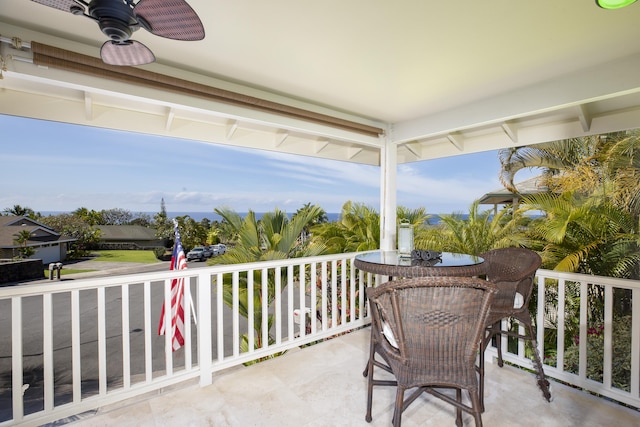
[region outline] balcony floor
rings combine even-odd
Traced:
[[[82,415],[69,425],[90,427],[99,426],[246,426],[390,426],[395,392],[393,387],[374,387],[373,404],[373,422],[364,421],[366,401],[366,380],[362,375],[368,352],[369,328],[309,347],[292,351],[282,357],[248,367],[237,367],[214,375],[212,385],[204,388],[193,385],[125,402]],[[552,381],[552,402],[548,403],[542,398],[532,374],[510,367],[499,368],[489,362],[487,366],[484,426],[599,426],[614,425],[619,427],[640,425],[640,412],[623,407],[570,388]],[[453,407],[428,394],[424,394],[405,411],[402,420],[404,427],[423,425],[439,426],[456,424]],[[473,419],[465,414],[464,425],[473,425]]]

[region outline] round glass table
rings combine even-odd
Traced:
[[[465,254],[442,252],[440,259],[427,261],[419,260],[414,260],[409,256],[400,256],[397,251],[377,251],[356,255],[354,262],[355,267],[366,272],[388,276],[409,278],[416,277],[441,276],[472,277],[486,274],[487,265],[481,257]]]

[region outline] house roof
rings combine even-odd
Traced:
[[[70,242],[78,240],[69,236],[62,235],[45,225],[31,218],[22,216],[0,216],[0,248],[14,248],[20,246],[15,241],[16,235],[22,231],[27,230],[31,233],[31,238],[26,242],[26,246],[39,246],[43,244]]]
[[[26,0],[1,0],[0,35],[11,43],[0,43],[6,66],[0,85],[0,113],[21,116],[376,165],[387,161],[382,152],[387,143],[397,147],[393,162],[404,163],[634,128],[640,124],[640,72],[640,2],[616,11],[599,9],[592,0],[570,0],[433,2],[417,0],[399,2],[362,0],[309,2],[279,0],[266,2],[187,0],[205,24],[205,40],[190,42],[169,40],[139,29],[133,36],[155,53],[156,63],[135,68],[155,73],[141,85],[121,76],[121,70],[96,68],[77,64],[63,70],[58,59],[48,63],[32,54],[34,42],[95,59],[106,38],[92,20]],[[293,114],[302,111],[380,130],[381,135],[358,131]],[[189,89],[171,90],[156,84],[161,76],[186,82]],[[244,99],[242,104],[223,97],[230,92]]]
[[[495,205],[502,204],[512,204],[515,199],[521,199],[526,196],[548,191],[548,188],[543,183],[544,181],[542,176],[537,176],[515,184],[517,190],[517,194],[505,188],[500,188],[485,194],[479,200],[479,204],[491,204]]]
[[[155,229],[150,228],[138,225],[101,225],[97,226],[101,231],[100,239],[103,241],[153,241],[158,240],[155,234]]]

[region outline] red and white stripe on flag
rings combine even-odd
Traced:
[[[171,287],[170,304],[170,329],[171,343],[173,351],[177,350],[184,345],[184,288],[185,278],[172,279]],[[187,268],[187,264],[180,238],[177,222],[174,222],[175,236],[175,243],[170,266],[170,270],[181,270]],[[158,335],[164,335],[166,331],[165,322],[165,304],[163,304],[161,314],[158,331]]]

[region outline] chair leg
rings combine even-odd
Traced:
[[[471,400],[472,414],[474,417],[476,427],[482,427],[481,413],[483,410],[481,407],[481,398],[473,392],[474,391],[469,390],[470,400]]]
[[[542,392],[545,399],[549,402],[551,401],[551,396],[549,390],[549,383],[545,375],[538,348],[536,339],[535,334],[532,323],[527,323],[527,328],[531,343],[533,347],[534,359],[534,363],[537,373],[537,379],[538,385]]]
[[[367,407],[365,419],[368,423],[372,421],[372,405],[373,383],[373,371],[374,365],[370,359],[367,363],[367,367],[364,374],[368,378],[367,383]]]
[[[461,427],[463,426],[462,417],[462,411],[461,407],[462,403],[462,391],[460,388],[456,388],[456,401],[458,402],[458,406],[456,408],[456,425],[457,427]]]
[[[480,343],[479,358],[479,387],[478,391],[480,408],[481,412],[485,412],[484,401],[484,391],[485,369],[485,354],[487,342],[484,338]]]
[[[368,374],[371,366],[374,355],[374,347],[373,336],[371,336],[370,341],[370,347],[369,358],[367,362],[366,366],[363,372],[363,377],[367,377]]]
[[[492,335],[496,337],[497,348],[498,358],[498,365],[499,367],[503,367],[502,349],[501,339],[502,341],[501,326],[501,321],[498,321],[497,323],[492,326]]]
[[[402,386],[398,385],[397,389],[395,405],[392,421],[394,427],[401,427],[401,420],[402,414],[404,407],[404,393],[405,389]]]

